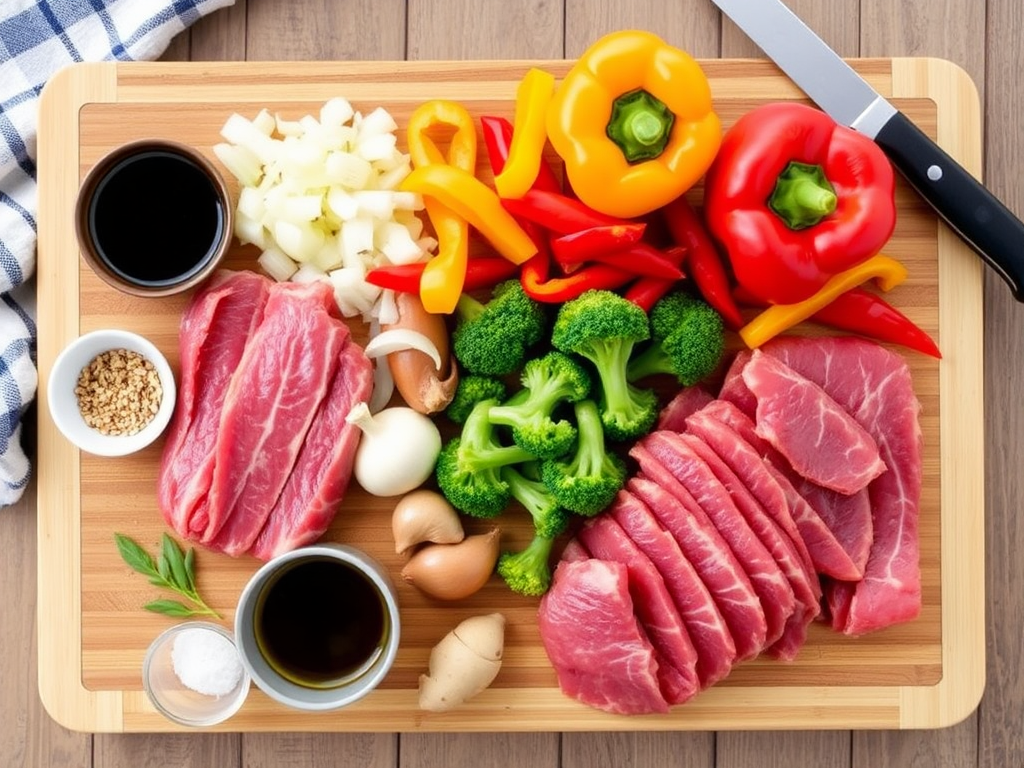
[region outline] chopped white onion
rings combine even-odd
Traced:
[[[442,370],[442,361],[437,347],[425,334],[406,328],[397,328],[384,331],[369,341],[364,349],[366,356],[372,359],[396,352],[412,349],[422,352],[430,357],[438,371]]]
[[[394,380],[386,360],[381,357],[374,362],[373,389],[368,405],[370,412],[375,414],[387,406],[393,395],[395,387]]]
[[[297,271],[297,267],[296,263],[277,248],[271,247],[263,251],[258,259],[258,262],[271,278],[279,282],[283,282],[289,280]]]

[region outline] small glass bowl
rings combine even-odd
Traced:
[[[105,329],[88,333],[71,342],[57,357],[51,369],[47,386],[49,410],[54,422],[64,436],[81,450],[100,456],[111,457],[128,455],[147,447],[165,430],[173,414],[176,395],[176,386],[173,372],[166,358],[154,344],[142,336],[125,330]],[[75,390],[80,373],[97,355],[115,349],[124,349],[137,353],[151,362],[158,373],[163,394],[159,409],[150,422],[140,431],[130,435],[106,435],[87,424],[79,409]]]
[[[226,695],[216,696],[203,694],[186,687],[179,679],[173,667],[172,654],[175,639],[184,631],[197,629],[215,633],[227,639],[235,647],[232,634],[222,627],[212,623],[200,621],[191,621],[173,626],[157,636],[148,649],[143,664],[143,686],[150,700],[158,711],[172,721],[183,726],[198,727],[208,727],[224,722],[240,709],[248,695],[251,679],[240,659],[241,675],[238,684]]]

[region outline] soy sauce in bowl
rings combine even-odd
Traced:
[[[198,151],[172,142],[151,140],[125,145],[102,159],[87,176],[78,200],[76,223],[83,256],[100,278],[123,291],[139,295],[165,296],[192,287],[211,273],[227,249],[231,236],[231,204],[225,185],[217,170]]]

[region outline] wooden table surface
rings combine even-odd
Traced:
[[[823,731],[815,732],[444,734],[89,735],[70,732],[55,724],[41,707],[36,687],[35,618],[35,489],[31,487],[17,506],[0,512],[0,579],[8,595],[0,630],[0,762],[11,768],[287,767],[466,768],[492,765],[579,768],[638,766],[889,768],[990,766],[1000,768],[1024,765],[1024,543],[1024,527],[1016,524],[1024,474],[1024,426],[1019,393],[1024,376],[1024,356],[1016,343],[1024,312],[1000,280],[988,273],[985,288],[987,686],[979,708],[962,723],[940,731],[906,732]],[[236,0],[234,6],[214,14],[176,40],[164,58],[175,60],[370,60],[576,57],[595,37],[617,28],[649,28],[700,58],[759,56],[759,50],[706,0],[434,0]],[[1024,109],[1024,54],[1019,42],[1024,32],[1024,4],[1016,0],[789,0],[791,6],[843,56],[936,56],[952,60],[971,74],[982,96],[986,182],[1018,215],[1024,214],[1024,130],[1019,125]]]

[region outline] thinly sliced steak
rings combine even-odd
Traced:
[[[567,695],[583,703],[611,713],[629,715],[668,712],[668,705],[661,693],[658,681],[658,666],[653,648],[634,614],[634,605],[630,596],[628,569],[619,563],[587,559],[572,562],[564,561],[557,566],[551,587],[541,600],[538,611],[538,622],[542,643],[556,673],[561,690]]]
[[[628,569],[630,591],[636,614],[656,651],[659,664],[658,675],[662,693],[669,704],[683,703],[693,697],[700,689],[696,668],[698,657],[685,625],[667,589],[663,578],[649,558],[641,551],[611,516],[602,515],[587,521],[576,536],[593,558],[624,564]]]
[[[873,436],[888,470],[869,485],[874,537],[863,578],[855,585],[842,631],[855,636],[915,618],[921,609],[918,526],[921,485],[921,433],[918,417],[921,406],[915,395],[909,367],[902,358],[879,345],[865,340],[844,337],[824,340],[788,338],[772,340],[764,350],[822,387]]]
[[[190,522],[205,499],[213,470],[219,422],[228,383],[241,358],[246,344],[263,317],[263,311],[269,292],[270,280],[253,272],[220,271],[214,275],[206,286],[195,294],[182,315],[179,334],[180,374],[176,405],[162,454],[158,480],[158,502],[166,522],[182,536],[191,537]]]
[[[736,656],[736,648],[724,619],[709,591],[671,533],[664,529],[644,503],[628,491],[622,491],[607,511],[636,545],[651,561],[659,571],[680,615],[684,622],[697,653],[696,669],[702,688],[706,688],[725,677],[731,669]]]
[[[757,400],[755,423],[756,433],[781,453],[799,475],[817,484],[843,494],[851,494],[861,490],[886,470],[874,439],[852,416],[819,386],[770,355],[755,349],[750,360],[742,370],[743,381]]]
[[[748,576],[730,548],[694,500],[656,460],[640,446],[634,446],[634,458],[663,476],[646,477],[642,474],[627,481],[627,489],[648,507],[666,530],[670,532],[707,587],[727,624],[736,648],[738,662],[755,657],[763,648],[767,627],[763,609]],[[663,483],[679,486],[673,494],[664,489]]]
[[[358,427],[345,421],[346,417],[356,403],[368,400],[372,391],[373,375],[371,363],[361,348],[349,338],[343,347],[332,383],[314,418],[290,475],[262,530],[250,550],[250,554],[265,560],[319,539],[327,529],[339,508],[350,478],[360,435]]]
[[[655,428],[657,430],[683,431],[685,427],[685,419],[694,412],[711,402],[714,398],[708,391],[699,386],[689,386],[682,388],[674,398],[661,410]]]
[[[273,286],[262,321],[247,347],[226,392],[217,445],[217,455],[209,495],[209,520],[200,541],[235,557],[247,550],[258,537],[291,472],[310,425],[337,369],[340,351],[348,336],[347,327],[332,314],[336,311],[331,287],[323,283],[298,284],[280,283]]]
[[[795,604],[793,591],[777,563],[737,508],[728,492],[709,467],[677,433],[665,431],[654,431],[639,441],[674,477],[691,495],[730,547],[747,574],[760,601],[766,618],[766,637],[763,643],[768,647],[780,638]]]

